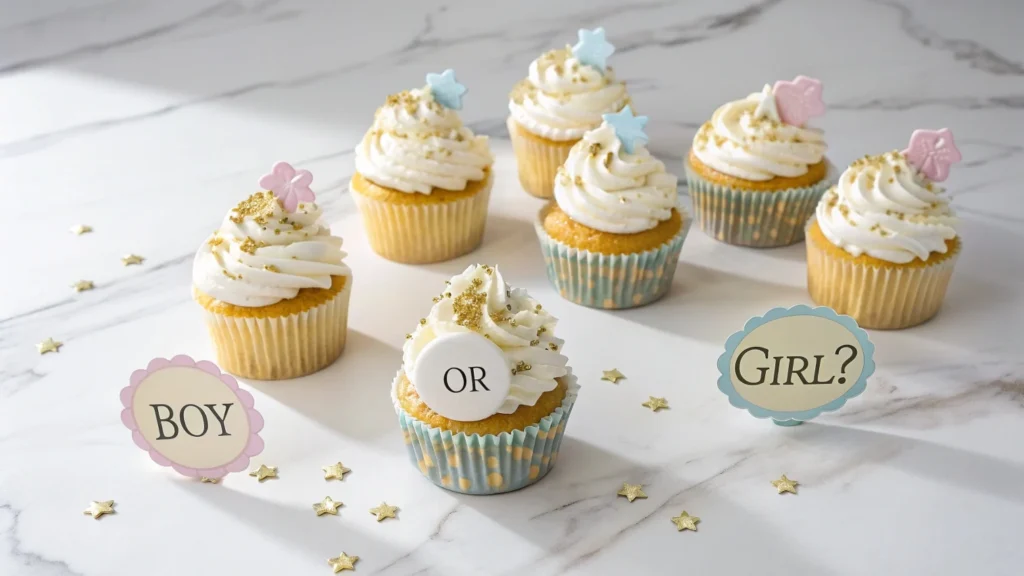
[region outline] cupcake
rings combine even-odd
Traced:
[[[635,117],[628,106],[619,113],[605,115],[601,126],[587,133],[571,150],[564,165],[559,169],[555,184],[555,200],[541,210],[536,226],[549,278],[563,297],[577,304],[606,309],[630,308],[653,302],[666,294],[672,282],[681,248],[689,226],[689,219],[678,203],[677,177],[667,172],[663,163],[652,156],[645,147],[647,138],[643,131],[648,117]]]
[[[193,297],[202,306],[220,368],[239,377],[263,380],[288,379],[312,373],[328,366],[341,355],[346,341],[348,308],[352,281],[350,269],[343,263],[342,239],[332,235],[309,187],[313,177],[308,170],[297,170],[282,161],[258,182],[267,191],[257,192],[232,209],[215,232],[198,248],[193,265]]]
[[[541,198],[552,198],[554,189],[554,180],[557,170],[565,161],[571,148],[588,132],[601,124],[602,114],[619,111],[630,102],[625,84],[617,80],[612,69],[606,66],[606,60],[614,51],[614,47],[606,41],[604,28],[578,31],[579,42],[575,46],[547,52],[531,63],[528,77],[517,84],[510,95],[508,127],[517,160],[519,177],[522,186],[528,193]]]
[[[950,164],[960,161],[961,157],[949,129],[914,131],[908,149],[859,159],[843,172],[837,184],[826,193],[816,208],[816,215],[807,228],[808,289],[814,302],[853,317],[861,327],[879,329],[902,329],[925,322],[936,314],[944,298],[961,245],[956,229],[956,219],[941,188],[934,183],[947,179]]]
[[[486,136],[477,136],[463,124],[457,113],[466,88],[457,82],[451,69],[441,74],[428,74],[426,87],[389,95],[384,105],[377,110],[373,124],[356,149],[356,172],[350,182],[350,190],[361,213],[372,249],[383,257],[397,262],[419,264],[448,260],[472,251],[482,240],[493,177],[491,170],[493,159]]]
[[[695,136],[691,150],[684,164],[696,219],[707,234],[729,244],[757,247],[775,247],[793,244],[803,239],[806,222],[813,214],[818,201],[831,184],[825,144],[822,131],[806,127],[807,120],[824,113],[821,81],[799,75],[794,81],[779,81],[744,99],[728,103],[715,110],[711,120],[703,124]]]
[[[468,494],[494,494],[520,489],[542,478],[553,468],[578,388],[562,350],[563,341],[554,336],[556,319],[522,289],[508,287],[497,268],[474,264],[450,280],[428,314],[406,338],[401,369],[392,384],[392,397],[410,456],[424,476],[445,489]],[[468,390],[466,375],[456,374],[460,353],[472,365]],[[431,371],[439,357],[454,367]],[[482,376],[487,365],[487,379]]]

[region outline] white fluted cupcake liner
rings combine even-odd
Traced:
[[[351,292],[352,278],[348,277],[343,288],[331,299],[308,310],[282,317],[236,317],[224,315],[204,309],[206,324],[215,347],[217,363],[221,369],[239,377],[258,380],[277,380],[294,378],[317,372],[334,362],[341,354],[346,343],[348,311]]]
[[[423,475],[442,488],[465,494],[488,495],[514,491],[533,484],[545,476],[555,465],[567,422],[580,388],[570,370],[567,394],[561,405],[538,422],[520,430],[486,435],[457,433],[433,427],[417,419],[402,409],[397,397],[397,388],[403,371],[398,373],[392,385],[392,397],[410,458]]]
[[[807,245],[808,290],[813,301],[817,304],[831,308],[840,314],[851,316],[862,327],[872,329],[903,329],[923,323],[936,315],[942,304],[961,248],[958,242],[955,253],[935,263],[922,266],[893,264],[886,266],[877,266],[858,263],[849,258],[834,255],[825,247],[818,246],[816,241],[808,240]]]
[[[554,183],[558,170],[565,162],[572,147],[579,139],[568,141],[551,141],[522,133],[526,130],[520,126],[510,117],[506,120],[516,159],[520,184],[526,192],[538,198],[549,199],[554,197]]]
[[[484,235],[489,198],[493,183],[493,173],[489,173],[483,189],[474,195],[449,202],[435,203],[415,203],[407,204],[386,202],[365,196],[350,186],[350,190],[360,211],[372,249],[384,258],[397,262],[412,264],[424,264],[449,260],[470,252],[479,246]]]

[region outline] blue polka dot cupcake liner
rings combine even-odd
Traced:
[[[555,465],[567,422],[579,390],[576,377],[569,370],[567,394],[561,405],[537,423],[520,430],[486,435],[457,433],[433,427],[415,418],[400,407],[396,393],[401,371],[393,383],[392,395],[405,443],[411,460],[423,475],[439,487],[458,493],[476,495],[493,495],[519,490],[535,483],[548,474]]]
[[[706,234],[720,241],[733,245],[765,248],[786,246],[803,241],[806,223],[814,215],[817,204],[834,182],[834,170],[830,167],[828,175],[821,182],[809,187],[801,187],[778,191],[741,190],[707,181],[694,171],[687,159],[684,163],[689,193],[693,202],[695,218]]]
[[[592,252],[575,248],[554,239],[544,230],[540,217],[535,224],[545,263],[548,278],[562,297],[574,303],[598,309],[624,309],[642,306],[659,300],[669,291],[677,267],[679,255],[693,219],[680,207],[684,223],[679,233],[659,248],[639,253],[611,255]]]

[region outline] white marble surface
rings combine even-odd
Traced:
[[[768,0],[505,2],[61,1],[4,3],[0,8],[0,175],[4,205],[0,314],[0,574],[15,576],[231,574],[328,574],[327,557],[359,554],[358,573],[387,575],[578,574],[1019,574],[1024,560],[1019,521],[1024,514],[1024,330],[1024,199],[1024,41],[1017,32],[1024,10],[1018,1]],[[616,314],[582,309],[559,299],[548,286],[529,220],[538,204],[519,190],[504,128],[506,93],[540,51],[572,41],[577,27],[604,25],[619,50],[612,61],[650,122],[651,148],[675,170],[696,127],[721,103],[800,72],[824,78],[829,111],[823,119],[835,164],[903,145],[913,128],[950,126],[965,157],[949,180],[966,244],[944,309],[934,321],[913,330],[875,334],[878,369],[866,392],[840,412],[794,429],[782,429],[735,410],[715,387],[715,361],[728,334],[771,306],[806,303],[803,246],[762,252],[719,245],[696,230],[688,239],[672,293],[656,306]],[[186,481],[148,461],[119,422],[118,390],[153,356],[212,356],[189,286],[192,250],[278,158],[309,168],[335,230],[346,238],[356,276],[349,348],[331,369],[295,382],[247,384],[267,420],[263,461],[280,467],[281,479],[261,484],[240,474],[217,486]],[[387,393],[404,337],[444,279],[473,261],[499,263],[512,283],[529,288],[559,317],[567,352],[584,385],[555,472],[534,488],[502,497],[461,497],[433,487],[408,462]],[[372,255],[343,188],[352,171],[352,149],[387,93],[420,85],[425,72],[454,67],[471,90],[463,116],[477,131],[491,135],[498,156],[496,196],[484,248],[457,261],[417,268],[388,263]],[[80,511],[94,499],[116,499],[118,514],[95,522]],[[354,471],[341,483],[324,484],[318,467],[339,458]],[[376,524],[366,510],[383,499],[401,506],[400,520]],[[309,505],[328,494],[345,502],[340,517],[314,517]],[[802,482],[800,496],[777,496],[768,482],[784,472]],[[677,533],[668,519],[684,509],[703,519],[698,533]],[[614,494],[623,481],[643,483],[650,498],[630,503]],[[66,343],[60,354],[37,355],[34,344],[49,335]],[[673,408],[653,415],[639,405],[649,395],[666,396]],[[599,381],[600,370],[616,366],[630,377],[616,386]],[[75,295],[67,285],[82,278],[96,281],[96,290]],[[141,267],[122,267],[118,258],[129,251],[147,257]],[[94,234],[73,236],[69,225],[92,224]]]

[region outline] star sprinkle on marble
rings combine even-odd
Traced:
[[[204,477],[206,476],[200,478],[200,482],[202,483],[219,484],[221,479],[219,478]]]
[[[954,142],[953,135],[947,127],[939,130],[930,130],[918,129],[913,132],[907,149],[902,152],[910,164],[918,169],[921,173],[932,181],[939,182],[946,180],[949,174],[949,168],[953,164],[961,161],[962,157]]]
[[[381,502],[381,504],[376,507],[369,510],[371,514],[375,515],[377,522],[380,522],[387,518],[393,518],[397,519],[396,512],[400,509],[396,506],[390,506],[385,502]]]
[[[71,285],[71,287],[77,292],[81,292],[91,290],[94,288],[94,282],[87,280],[81,280]]]
[[[682,511],[680,515],[671,519],[676,526],[678,531],[690,530],[697,531],[697,525],[700,521],[700,517],[690,516],[686,511]]]
[[[632,485],[633,484],[624,483],[622,489],[616,493],[620,496],[626,497],[629,502],[632,502],[637,499],[646,499],[647,497],[646,493],[642,490],[642,484]]]
[[[249,476],[255,477],[261,483],[268,479],[278,479],[278,474],[277,467],[272,466],[268,466],[261,464],[257,469],[249,472]]]
[[[619,113],[607,113],[602,115],[603,120],[613,128],[626,153],[633,154],[637,143],[644,144],[648,143],[648,136],[643,132],[648,120],[648,116],[634,116],[631,106],[627,105]]]
[[[125,266],[136,265],[140,265],[144,262],[145,258],[141,256],[133,254],[129,254],[121,257],[122,264]]]
[[[58,353],[63,344],[62,342],[56,341],[52,338],[49,337],[36,345],[40,355],[52,352]]]
[[[772,91],[775,97],[775,103],[780,119],[787,124],[797,126],[803,126],[810,118],[823,115],[825,111],[825,105],[822,99],[822,84],[819,80],[800,75],[792,81],[776,81]]]
[[[343,480],[345,474],[351,471],[348,467],[347,469],[340,461],[334,464],[323,466],[322,469],[324,473],[324,480],[330,480],[334,479],[339,480]]]
[[[117,513],[114,509],[115,503],[112,499],[108,501],[92,501],[88,507],[83,512],[84,514],[91,515],[94,519],[98,519],[105,515]]]
[[[73,234],[80,235],[93,232],[93,229],[90,225],[80,224],[74,226],[69,229]]]
[[[772,480],[771,484],[777,489],[779,495],[787,492],[797,494],[797,486],[799,482],[788,479],[784,473],[779,480]]]
[[[599,27],[593,30],[578,29],[578,43],[572,47],[573,56],[583,64],[597,68],[603,75],[607,70],[607,58],[611,56],[615,50],[614,46],[606,40],[606,35],[603,27]]]
[[[447,69],[440,74],[432,73],[428,73],[426,77],[426,81],[431,90],[434,100],[446,108],[456,110],[462,109],[462,97],[467,92],[467,88],[456,81],[454,70]]]
[[[327,496],[320,502],[312,504],[312,508],[318,517],[327,514],[334,515],[338,515],[338,508],[343,505],[341,501],[334,501],[331,497]]]
[[[359,556],[348,556],[344,551],[337,557],[328,559],[328,562],[333,570],[333,573],[338,573],[346,570],[350,570],[354,571],[355,569],[354,565],[359,560]]]
[[[601,379],[616,384],[619,380],[627,378],[618,369],[612,368],[614,369],[602,371],[603,375]]]
[[[649,401],[642,403],[642,406],[649,408],[651,411],[656,412],[660,409],[664,409],[669,408],[668,399],[649,396]]]

